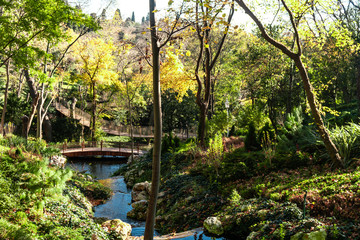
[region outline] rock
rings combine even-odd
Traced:
[[[95,217],[93,218],[96,223],[101,224],[109,220],[108,218],[104,217]]]
[[[260,234],[257,232],[251,232],[247,238],[246,239],[246,240],[250,240],[257,239],[257,236]]]
[[[129,237],[131,233],[131,225],[127,223],[123,222],[119,219],[113,219],[115,220],[110,220],[105,222],[101,225],[104,229],[110,233],[114,234],[115,239],[119,240],[123,240],[127,239],[128,235]]]
[[[60,155],[58,156],[54,156],[50,157],[49,162],[50,165],[55,166],[62,168],[64,168],[65,164],[67,160],[66,158]]]
[[[289,205],[291,206],[286,206],[281,216],[283,220],[301,220],[303,217],[303,212],[294,204]]]
[[[252,205],[251,204],[247,204],[245,205],[241,205],[240,208],[242,212],[244,212],[248,211],[252,209]]]
[[[144,200],[139,201],[135,202],[131,205],[133,208],[133,209],[127,213],[127,217],[137,220],[142,221],[146,220],[146,216],[148,204],[148,201]]]
[[[142,200],[132,203],[132,205],[130,206],[134,207],[132,208],[138,211],[146,211],[148,206],[148,201],[146,200]]]
[[[266,220],[267,214],[271,211],[267,209],[262,209],[257,212],[258,216],[262,221]]]
[[[149,195],[151,187],[151,183],[150,183],[146,181],[146,182],[139,183],[135,184],[132,190],[131,197],[132,195],[132,201],[136,202],[139,201],[143,200],[147,200],[149,199]]]
[[[308,233],[299,232],[292,236],[291,236],[290,240],[326,240],[327,234],[325,230],[323,229],[321,230]]]
[[[204,228],[210,233],[219,236],[223,234],[224,232],[224,230],[221,221],[216,217],[208,217],[204,222]]]
[[[327,234],[325,230],[323,229],[321,230],[305,234],[309,237],[305,238],[305,239],[314,240],[325,240],[327,236]]]

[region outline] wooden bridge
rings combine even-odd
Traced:
[[[78,157],[101,156],[121,156],[128,157],[132,155],[139,155],[147,153],[148,145],[139,144],[135,143],[132,151],[131,147],[131,143],[125,142],[127,143],[117,142],[106,142],[100,141],[102,142],[94,142],[70,143],[66,143],[56,146],[61,149],[62,154],[67,157]]]

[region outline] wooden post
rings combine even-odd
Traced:
[[[84,140],[81,144],[82,148],[82,151],[84,151],[84,144],[85,146],[84,142]]]
[[[121,142],[119,142],[119,152],[121,152]]]
[[[103,149],[103,141],[102,139],[100,143],[101,148],[101,152]]]

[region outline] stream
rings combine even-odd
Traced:
[[[96,177],[96,179],[104,185],[111,188],[115,194],[104,204],[94,207],[94,217],[104,217],[110,219],[119,219],[131,225],[132,227],[132,231],[131,236],[141,236],[144,234],[145,226],[145,222],[134,220],[127,217],[127,212],[131,210],[131,190],[126,187],[123,176],[111,177],[114,172],[126,164],[127,159],[119,157],[113,157],[109,158],[97,158],[69,159],[66,165],[75,170],[90,174]],[[199,239],[206,240],[214,239],[221,240],[226,240],[223,238],[214,238],[208,237],[202,233],[197,237],[192,236],[176,239],[189,240]],[[159,235],[156,231],[154,235]]]

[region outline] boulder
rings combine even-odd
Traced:
[[[50,165],[55,166],[62,168],[64,168],[65,164],[67,160],[64,156],[58,155],[59,156],[54,156],[50,157],[49,162]]]
[[[146,220],[146,214],[148,205],[148,201],[146,200],[140,200],[142,201],[138,201],[131,204],[133,205],[131,205],[133,209],[127,213],[127,217],[137,220],[142,221]]]
[[[321,230],[308,233],[299,232],[292,236],[291,236],[290,240],[326,240],[327,234],[325,230],[323,229]]]
[[[223,234],[224,232],[224,230],[221,221],[216,217],[208,217],[204,222],[204,228],[210,233],[219,236]]]
[[[257,232],[251,232],[247,238],[245,239],[248,240],[258,239],[258,235],[261,235]]]
[[[143,200],[148,200],[150,195],[151,185],[151,183],[150,183],[146,181],[146,182],[139,183],[135,184],[132,190],[131,194],[132,198],[132,201],[135,202]]]
[[[131,225],[127,223],[123,222],[119,219],[113,219],[115,220],[110,220],[105,222],[101,225],[103,228],[114,236],[114,239],[121,240],[125,240],[131,233]]]

